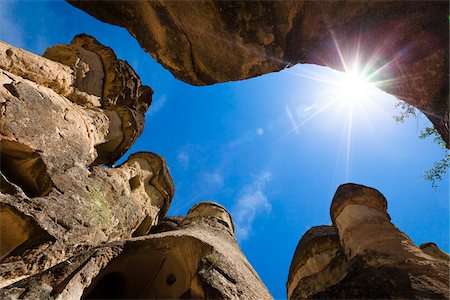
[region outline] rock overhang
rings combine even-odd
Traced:
[[[329,67],[343,71],[351,59],[358,58],[361,65],[375,71],[373,75],[376,81],[384,83],[378,87],[421,110],[431,121],[445,141],[449,140],[448,73],[448,6],[446,2],[411,1],[407,2],[389,1],[341,1],[337,2],[317,1],[198,1],[194,3],[181,1],[143,1],[133,2],[67,1],[72,4],[102,21],[126,28],[137,40],[141,46],[176,77],[195,86],[235,80],[240,80],[278,71],[298,63],[310,63]]]

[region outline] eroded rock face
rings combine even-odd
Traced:
[[[446,261],[450,261],[450,256],[439,248],[436,244],[432,242],[428,242],[420,245],[420,249],[427,254],[437,259],[445,260]]]
[[[361,185],[346,184],[339,187],[333,199],[330,211],[333,225],[313,227],[303,236],[298,245],[292,261],[287,284],[288,299],[320,299],[379,298],[383,299],[394,298],[416,299],[421,298],[449,298],[449,272],[448,255],[440,250],[434,243],[428,243],[417,247],[408,237],[391,223],[387,210],[387,201],[379,191]]]
[[[141,84],[140,79],[126,63],[117,59],[111,49],[101,45],[92,38],[81,34],[68,46],[58,45],[47,50],[48,58],[64,60],[65,65],[0,42],[0,142],[1,162],[0,167],[1,191],[0,195],[1,235],[0,286],[5,286],[24,277],[39,273],[65,260],[74,255],[103,243],[146,234],[166,213],[173,197],[174,187],[164,159],[153,153],[142,152],[131,155],[126,162],[116,168],[103,168],[99,164],[111,165],[128,149],[143,129],[144,115],[151,102],[151,90]]]
[[[317,226],[311,228],[305,233],[297,246],[293,259],[291,263],[287,285],[287,291],[288,299],[306,299],[334,285],[342,280],[347,274],[347,259],[340,243],[337,231],[333,226]]]
[[[70,45],[58,45],[48,49],[43,58],[2,43],[0,45],[0,138],[1,161],[0,184],[0,299],[18,299],[140,298],[153,299],[200,298],[207,299],[270,299],[271,296],[239,248],[235,237],[233,221],[224,207],[212,202],[205,202],[194,205],[185,217],[163,218],[170,206],[174,193],[174,187],[165,160],[154,153],[140,152],[130,155],[127,161],[114,169],[100,166],[104,164],[110,165],[128,149],[142,130],[145,112],[150,104],[152,91],[143,85],[128,64],[117,59],[111,49],[101,45],[91,37],[79,34]]]
[[[142,47],[179,79],[197,85],[244,79],[280,70],[298,63],[308,63],[328,66],[338,70],[346,69],[341,60],[341,54],[349,66],[358,57],[360,64],[375,72],[371,79],[382,89],[416,107],[426,114],[447,142],[449,137],[448,74],[448,4],[444,1],[226,1],[113,1],[67,1],[102,21],[124,27],[136,38]]]
[[[0,292],[2,298],[19,298],[100,299],[110,298],[179,299],[271,299],[271,296],[240,250],[235,238],[231,218],[227,211],[218,204],[208,202],[195,205],[185,217],[171,217],[164,222],[172,222],[173,226],[142,237],[106,244],[81,253],[44,272],[11,285]]]
[[[128,63],[117,58],[113,50],[102,45],[92,37],[81,33],[75,37],[69,45],[58,45],[48,48],[42,56],[69,66],[74,72],[75,86],[78,91],[99,97],[99,102],[92,103],[85,103],[85,99],[77,98],[78,103],[82,105],[91,105],[98,106],[105,110],[110,122],[109,131],[106,142],[95,146],[99,154],[94,164],[104,164],[111,165],[127,151],[142,132],[145,120],[145,113],[148,109],[151,102],[153,91],[147,86],[142,85],[141,80]]]

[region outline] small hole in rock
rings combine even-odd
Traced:
[[[129,180],[129,182],[131,190],[132,191],[137,190],[135,189],[139,188],[140,184],[140,177],[141,176],[137,175],[135,176]]]
[[[166,280],[166,284],[170,286],[173,285],[176,281],[176,276],[174,274],[170,273],[167,277]]]

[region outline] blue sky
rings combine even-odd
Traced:
[[[14,2],[0,1],[0,39],[38,54],[51,45],[70,42],[74,35],[84,32],[93,36],[102,43],[113,48],[119,58],[126,60],[133,66],[143,81],[155,91],[153,103],[148,114],[144,132],[129,152],[150,151],[160,154],[167,160],[177,190],[168,215],[184,215],[191,206],[200,201],[212,200],[222,204],[230,211],[235,223],[241,248],[273,295],[280,299],[285,298],[285,286],[290,262],[297,243],[306,230],[315,225],[330,224],[329,209],[333,195],[339,185],[348,182],[363,184],[379,189],[388,198],[388,211],[394,224],[412,238],[416,244],[433,241],[449,253],[449,177],[445,177],[435,191],[429,182],[420,179],[424,172],[432,167],[434,162],[444,157],[445,151],[431,141],[418,139],[421,129],[430,124],[424,116],[408,119],[402,124],[395,123],[393,116],[399,113],[394,107],[396,99],[380,91],[370,93],[370,100],[354,103],[351,123],[349,104],[343,101],[337,101],[331,85],[308,78],[312,76],[337,81],[340,75],[330,69],[309,65],[296,66],[290,69],[248,80],[203,87],[191,86],[176,79],[141,49],[136,41],[122,28],[103,23],[64,2],[56,1]]]

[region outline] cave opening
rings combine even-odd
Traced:
[[[0,140],[0,170],[6,180],[20,187],[25,194],[29,197],[40,197],[47,196],[51,191],[53,187],[53,183],[49,175],[48,175],[46,166],[38,153],[29,147],[18,142],[6,140]]]
[[[3,206],[0,209],[0,260],[8,256],[11,252],[22,244],[30,238],[32,231],[29,222],[25,218],[21,216],[9,207]]]
[[[107,274],[103,277],[97,282],[95,287],[84,299],[124,299],[128,295],[127,286],[127,277],[123,274],[119,272],[112,272]]]
[[[13,206],[5,204],[1,204],[0,209],[0,261],[11,256],[20,256],[26,251],[37,247],[43,243],[48,242],[54,242],[54,237],[51,236],[38,225],[33,219],[19,211]]]
[[[118,257],[112,260],[104,270],[93,280],[91,284],[84,292],[82,299],[178,299],[189,293],[191,282],[191,275],[183,261],[185,259],[180,251],[158,249],[154,250],[142,248],[123,253]]]

